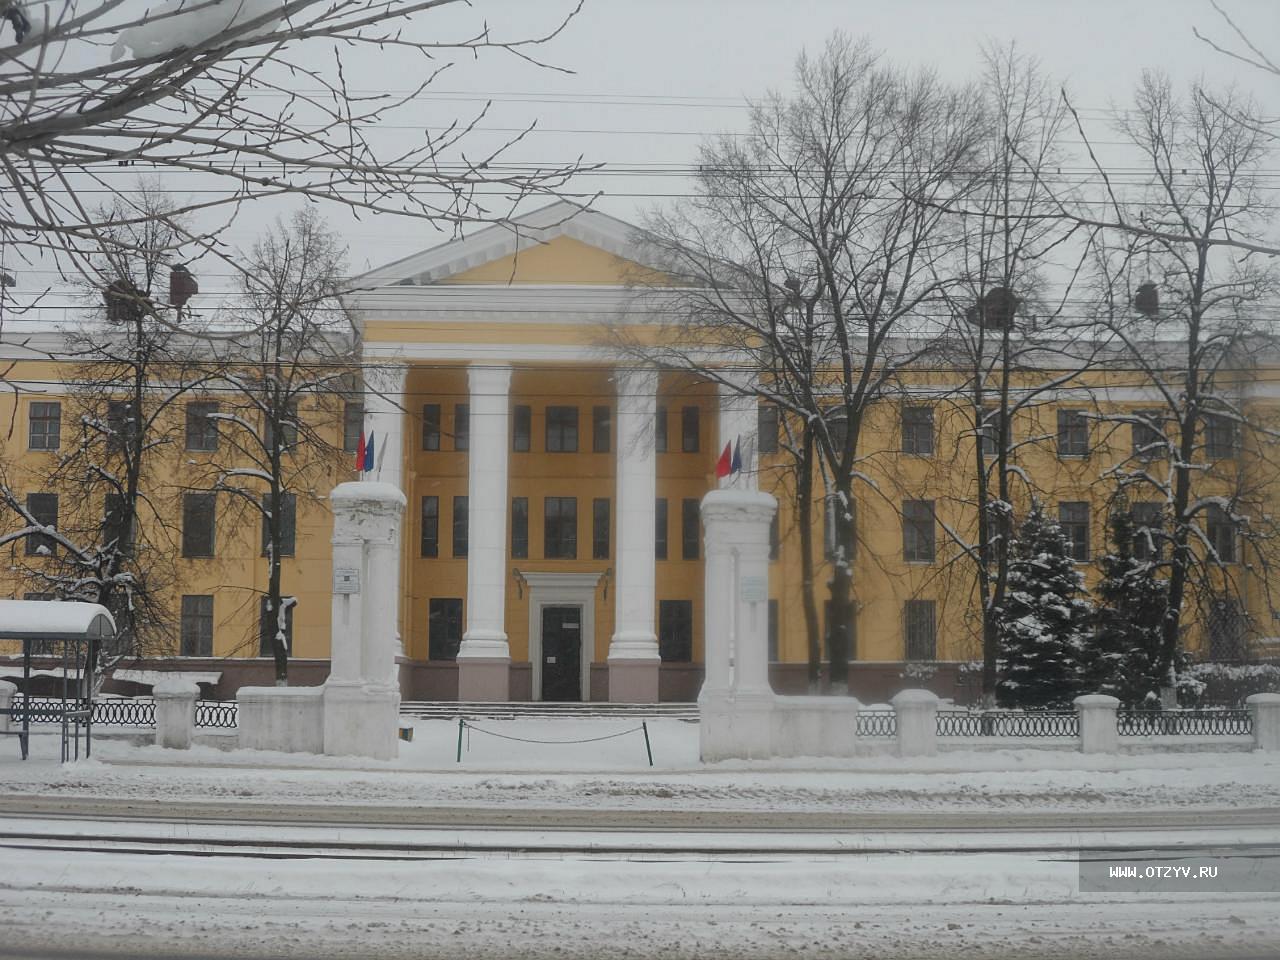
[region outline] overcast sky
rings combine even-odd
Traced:
[[[539,128],[509,158],[521,161],[604,163],[604,173],[581,178],[569,191],[588,196],[602,189],[599,209],[631,221],[653,204],[676,202],[689,186],[677,170],[663,174],[662,166],[685,167],[694,159],[701,136],[743,130],[746,100],[772,89],[788,90],[796,56],[805,46],[816,51],[833,29],[867,37],[894,64],[935,69],[947,79],[962,82],[978,74],[981,44],[1015,42],[1068,91],[1105,151],[1112,107],[1125,108],[1142,69],[1164,69],[1182,86],[1201,75],[1214,83],[1235,82],[1256,96],[1269,116],[1280,116],[1280,80],[1228,59],[1195,38],[1193,27],[1238,47],[1208,0],[633,0],[586,0],[583,11],[538,54],[570,74],[543,69],[499,53],[462,58],[420,99],[378,134],[397,154],[426,127],[441,128],[493,99],[474,152],[534,120]],[[421,17],[407,30],[418,37],[456,39],[486,21],[500,39],[543,33],[573,8],[573,0],[473,0],[472,8],[450,8]],[[424,223],[388,218],[355,222],[342,209],[327,214],[349,239],[351,272],[360,273],[447,239]],[[421,62],[365,51],[350,55],[347,81],[358,90],[407,90],[425,67]],[[1280,59],[1280,0],[1219,0],[1271,57]],[[242,247],[288,204],[248,204],[226,239]],[[199,188],[190,176],[169,175],[164,184],[175,193]],[[210,265],[201,285],[209,291],[223,284],[223,267]],[[136,173],[122,168],[112,181],[125,189]]]

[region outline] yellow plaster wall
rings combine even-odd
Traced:
[[[624,285],[630,280],[655,276],[648,268],[567,236],[561,236],[544,243],[534,245],[509,256],[471,268],[440,281],[445,284],[565,284]]]

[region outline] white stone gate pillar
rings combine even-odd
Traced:
[[[616,511],[617,523],[615,631],[608,652],[609,696],[610,702],[658,702],[660,658],[655,629],[655,552],[656,462],[654,427],[658,373],[653,369],[618,369],[615,378],[617,397],[616,435],[617,443]]]
[[[511,367],[506,365],[474,365],[468,368],[470,399],[470,441],[468,459],[468,538],[466,626],[457,658],[460,701],[505,701],[509,699],[510,652],[505,626],[508,486],[509,398]]]
[[[399,534],[406,498],[395,485],[373,482],[342,483],[329,495],[334,517],[333,554],[333,590],[331,632],[331,672],[324,688],[324,753],[332,755],[356,755],[388,760],[397,756],[398,710],[400,699],[394,659],[400,647],[397,626],[399,587]]]
[[[704,652],[706,678],[699,696],[701,751],[704,760],[738,757],[767,756],[772,752],[772,719],[775,698],[768,681],[768,574],[769,528],[776,509],[776,498],[757,490],[714,490],[704,496],[701,508],[705,537],[705,607]]]

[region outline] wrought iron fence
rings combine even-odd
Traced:
[[[95,701],[93,705],[92,722],[96,724],[124,726],[154,726],[156,722],[155,702],[148,698],[113,698]],[[234,728],[237,723],[237,704],[233,701],[198,701],[196,705],[195,723],[197,727]],[[34,723],[49,722],[59,719],[62,702],[55,698],[33,698],[32,697],[30,722]],[[20,709],[25,701],[24,696],[19,695],[14,698],[13,709]]]
[[[238,707],[236,701],[198,701],[196,705],[195,721],[196,727],[233,728],[237,727]]]
[[[947,737],[982,737],[1003,736],[1029,738],[1078,737],[1078,718],[1074,711],[982,712],[950,710],[937,712],[937,735]]]
[[[1118,733],[1122,736],[1214,736],[1251,735],[1253,731],[1252,717],[1248,709],[1210,709],[1206,710],[1146,710],[1122,711],[1117,714]]]
[[[896,736],[896,715],[889,711],[868,711],[859,713],[857,719],[857,736],[862,737],[891,737]]]

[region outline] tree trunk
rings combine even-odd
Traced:
[[[802,438],[801,456],[796,471],[796,499],[800,540],[802,583],[802,597],[808,656],[808,689],[811,694],[817,694],[820,685],[821,653],[816,596],[816,577],[813,550],[812,514],[813,502],[813,466],[814,454],[812,430],[806,425]]]

